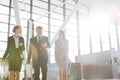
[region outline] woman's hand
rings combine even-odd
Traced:
[[[48,44],[44,43],[43,42],[42,47],[46,48],[48,46],[46,45]]]
[[[23,46],[23,43],[21,42],[20,41],[19,46]]]

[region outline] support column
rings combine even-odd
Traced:
[[[20,17],[19,12],[20,14],[19,9],[19,7],[18,0],[13,0],[13,4],[15,16],[16,24],[18,25],[22,24],[20,22]]]
[[[80,30],[79,26],[80,28],[79,23],[79,8],[76,12],[76,19],[77,25],[76,23],[77,27],[77,36],[78,48],[78,55],[80,55]],[[76,0],[76,5],[78,2],[78,0]]]
[[[27,35],[26,48],[27,54],[29,50],[30,37],[31,39],[34,35],[34,20],[30,19],[29,21],[28,19],[28,26],[27,31]]]

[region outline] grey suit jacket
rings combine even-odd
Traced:
[[[57,61],[61,61],[63,59],[67,60],[68,58],[68,50],[69,48],[68,41],[69,40],[65,39],[61,41],[62,40],[57,39],[55,42],[55,60]]]

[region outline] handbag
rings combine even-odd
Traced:
[[[25,67],[26,72],[25,70],[26,73],[26,78],[28,78],[32,77],[32,65],[30,64],[26,64]]]

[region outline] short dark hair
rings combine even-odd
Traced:
[[[37,26],[36,30],[37,32],[37,29],[44,29],[40,26]]]
[[[22,26],[19,25],[15,25],[13,29],[14,34],[16,30],[17,29]]]

